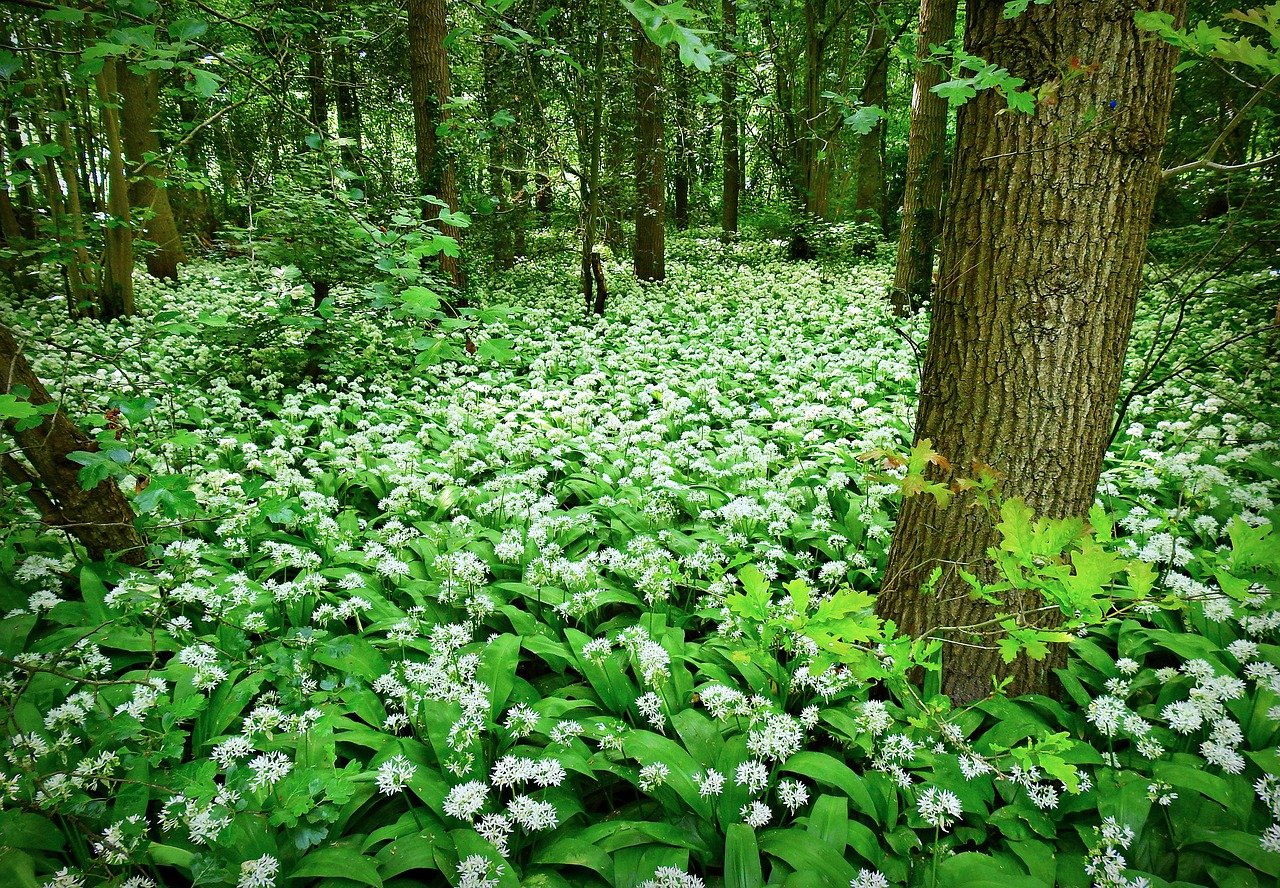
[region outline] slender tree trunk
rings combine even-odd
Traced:
[[[507,151],[508,128],[493,126],[488,143],[488,157],[489,189],[494,203],[492,221],[493,264],[496,269],[510,269],[514,263],[514,247],[511,227],[510,202],[508,194]],[[497,112],[506,109],[506,99],[510,92],[507,73],[503,68],[505,51],[492,41],[485,43],[483,53],[485,112],[492,119]]]
[[[723,67],[721,77],[721,140],[723,156],[722,208],[721,227],[726,234],[737,232],[741,186],[741,162],[737,97],[737,75],[736,62],[731,62]],[[722,12],[724,20],[725,43],[728,47],[737,37],[736,0],[722,0]]]
[[[422,192],[443,201],[451,213],[458,210],[458,191],[454,161],[446,145],[438,137],[438,129],[448,121],[447,106],[451,98],[448,57],[444,43],[448,30],[444,0],[409,0],[408,10],[411,88],[414,118],[416,170]],[[452,285],[460,291],[463,285],[462,268],[457,258],[441,254],[440,267]],[[461,241],[460,230],[454,225],[438,223],[440,233]],[[439,207],[428,202],[424,207],[424,219],[431,221],[439,218]]]
[[[886,220],[884,151],[886,124],[881,119],[870,132],[858,138],[858,166],[855,208],[860,218],[872,215],[882,231]],[[889,57],[886,31],[881,16],[883,11],[881,2],[876,2],[871,9],[871,32],[867,50],[868,66],[861,95],[862,105],[884,107],[887,95]]]
[[[309,103],[308,118],[315,133],[325,136],[329,133],[329,100],[327,84],[327,64],[324,43],[317,29],[307,38]]]
[[[635,275],[641,280],[660,281],[665,278],[665,162],[663,142],[664,120],[663,113],[662,52],[637,26],[633,53],[636,103],[636,236],[634,250]]]
[[[580,125],[583,129],[580,139],[580,146],[584,147],[588,162],[587,176],[580,179],[580,196],[584,214],[581,259],[581,287],[584,298],[584,310],[604,314],[604,299],[597,293],[593,298],[593,290],[597,281],[595,270],[599,257],[596,246],[598,221],[600,217],[601,167],[603,116],[604,53],[607,39],[602,29],[595,40],[591,117]]]
[[[985,462],[1004,475],[1002,496],[1023,498],[1037,516],[1084,516],[1092,503],[1108,440],[1137,293],[1172,97],[1175,50],[1140,33],[1133,23],[1136,0],[1056,0],[1005,21],[1000,3],[975,4],[968,13],[966,49],[1025,78],[1030,89],[1058,76],[1074,58],[1087,60],[1098,72],[1061,84],[1056,103],[1041,102],[1035,115],[1000,113],[1005,103],[993,90],[982,93],[960,110],[955,165],[942,248],[942,274],[934,306],[915,434],[948,459],[954,470],[930,469],[943,484]],[[993,579],[985,551],[999,540],[989,514],[962,493],[943,511],[926,495],[907,497],[898,519],[877,611],[909,636],[935,635],[941,627],[971,627],[993,618],[993,608],[970,597],[959,568]],[[1012,693],[1045,692],[1062,649],[1039,662],[1023,657],[1006,666],[995,649],[995,636],[961,629],[944,629],[943,690],[960,704],[988,694],[994,678],[1010,677]],[[1034,595],[1014,592],[1006,610],[1031,624],[1030,610],[1040,603]],[[937,565],[942,576],[931,596],[920,595],[921,584]],[[1157,6],[1182,20],[1186,0],[1160,0]]]
[[[185,252],[169,200],[166,184],[166,171],[162,165],[147,160],[147,155],[159,153],[159,139],[155,130],[158,114],[158,73],[136,74],[122,61],[117,64],[117,74],[123,106],[121,112],[125,156],[136,177],[130,187],[129,200],[133,211],[151,212],[145,222],[145,237],[157,246],[145,258],[149,273],[156,278],[178,280],[178,265],[186,261]]]
[[[104,321],[135,314],[132,274],[134,257],[128,185],[125,169],[119,110],[120,101],[116,79],[116,65],[107,62],[95,77],[101,107],[101,126],[107,142],[108,156],[107,210],[110,217],[105,228],[106,256],[100,273],[99,296],[100,307],[99,315]]]
[[[691,160],[688,136],[689,118],[692,112],[689,102],[688,73],[684,66],[677,60],[673,74],[675,106],[674,116],[676,143],[676,161],[673,176],[674,206],[674,221],[678,230],[686,230],[689,225],[689,200]]]
[[[362,123],[356,68],[353,56],[345,45],[336,42],[332,51],[333,72],[336,82],[337,133],[341,140],[340,155],[344,168],[358,175],[352,183],[367,192],[368,182],[363,169]]]
[[[825,147],[819,131],[822,115],[821,94],[823,90],[826,14],[827,0],[806,0],[804,5],[805,19],[805,55],[803,110],[799,142],[801,171],[804,197],[804,208],[811,215],[825,217],[829,215],[829,165],[822,163],[821,155]]]
[[[901,229],[894,283],[891,297],[895,313],[903,317],[920,307],[930,294],[936,241],[941,229],[948,102],[930,91],[947,75],[940,66],[928,63],[931,45],[940,45],[954,37],[958,0],[922,0],[917,38],[916,65],[911,111]]]
[[[39,426],[19,430],[17,420],[7,420],[4,426],[30,464],[30,468],[8,453],[3,456],[3,474],[14,484],[30,484],[28,495],[40,510],[45,524],[69,532],[84,545],[94,560],[101,560],[113,551],[122,562],[138,565],[146,561],[146,542],[135,527],[133,510],[114,480],[109,480],[88,491],[82,490],[78,477],[80,466],[66,457],[74,451],[97,451],[97,443],[74,426],[62,411],[44,416]],[[21,398],[38,407],[53,404],[47,391],[33,373],[14,336],[7,327],[0,325],[0,396],[22,391]]]

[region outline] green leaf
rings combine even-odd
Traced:
[[[215,95],[223,81],[221,77],[203,69],[193,69],[192,74],[191,89],[197,95],[204,98],[211,98]]]
[[[972,77],[940,83],[932,87],[931,91],[947,101],[951,107],[958,107],[964,104],[977,95],[977,91],[974,85],[975,81]]]
[[[832,848],[821,845],[810,836],[795,830],[774,829],[766,832],[760,837],[759,844],[762,852],[780,860],[798,872],[814,875],[830,886],[844,886],[849,884],[858,874],[842,855]]]
[[[724,858],[725,875],[724,882],[725,888],[761,888],[764,884],[759,850],[754,829],[742,823],[732,823],[726,829],[726,834]]]
[[[383,883],[376,864],[369,858],[362,855],[357,847],[349,844],[341,843],[317,849],[307,854],[289,875],[289,879],[296,880],[311,877],[324,877],[350,879],[375,888],[382,888]]]
[[[208,29],[207,23],[199,19],[191,18],[179,18],[167,27],[168,32],[171,39],[178,42],[183,42],[195,39],[203,35]]]

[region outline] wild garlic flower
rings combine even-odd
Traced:
[[[402,790],[413,776],[417,769],[404,755],[394,755],[382,763],[378,769],[376,780],[380,793],[387,795],[392,795]]]
[[[917,801],[917,811],[928,824],[944,831],[949,830],[956,820],[962,816],[962,808],[959,798],[952,792],[928,786],[920,795]]]
[[[266,854],[255,860],[242,862],[237,888],[273,888],[279,868],[279,862],[273,855]]]

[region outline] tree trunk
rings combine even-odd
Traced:
[[[122,60],[117,66],[122,107],[121,113],[125,156],[135,177],[129,191],[129,202],[133,211],[151,212],[145,223],[145,237],[156,245],[145,259],[149,273],[156,278],[178,280],[178,265],[187,260],[168,197],[164,168],[159,164],[147,161],[147,155],[159,153],[159,140],[155,130],[158,113],[158,72],[136,74]]]
[[[635,175],[637,199],[634,256],[635,275],[641,280],[660,281],[665,278],[665,163],[663,143],[664,125],[662,91],[662,52],[637,26],[633,53],[636,106],[636,171]]]
[[[332,52],[333,72],[336,82],[337,133],[341,140],[340,155],[344,168],[358,176],[351,183],[367,192],[368,184],[363,170],[362,121],[354,57],[343,43],[335,43]]]
[[[689,104],[688,73],[678,59],[673,73],[675,100],[674,119],[676,130],[676,161],[673,176],[674,206],[674,221],[678,230],[686,230],[689,225],[689,198],[691,161],[688,136],[689,120],[692,110]]]
[[[606,43],[606,32],[602,29],[595,39],[591,116],[580,123],[579,145],[585,152],[588,163],[587,177],[580,177],[580,196],[583,212],[581,259],[581,288],[584,298],[584,309],[589,312],[600,306],[598,313],[603,314],[605,301],[592,293],[596,285],[595,263],[600,259],[596,247],[598,221],[600,217],[601,167],[603,115],[604,52]]]
[[[448,30],[444,0],[409,0],[408,6],[410,79],[414,119],[416,171],[423,194],[435,197],[444,202],[451,213],[458,210],[458,192],[454,162],[451,154],[438,137],[438,129],[448,121],[447,106],[451,97],[448,58],[444,43]],[[463,285],[462,270],[457,258],[440,254],[440,267],[454,288],[460,291]],[[440,233],[460,241],[460,232],[456,226],[438,222]],[[438,220],[440,207],[427,202],[424,206],[424,220]]]
[[[939,65],[926,63],[932,45],[940,45],[954,37],[958,0],[922,0],[917,35],[916,66],[911,112],[900,237],[892,298],[895,313],[904,316],[918,309],[931,293],[935,245],[941,224],[948,102],[930,91],[947,75]]]
[[[66,457],[74,451],[98,451],[97,443],[74,426],[59,409],[35,427],[19,430],[17,420],[8,420],[3,424],[30,464],[30,469],[11,455],[3,456],[3,472],[14,484],[31,484],[28,495],[41,511],[43,521],[51,527],[64,530],[80,540],[93,560],[103,560],[110,552],[126,564],[139,565],[146,561],[146,541],[135,527],[133,510],[114,480],[109,479],[90,491],[83,490],[78,479],[80,466]],[[0,325],[0,395],[12,394],[21,389],[24,393],[20,397],[37,407],[53,403],[47,391],[33,373],[14,336],[7,327]]]
[[[886,219],[884,154],[886,123],[882,118],[870,132],[859,137],[857,183],[855,206],[859,221],[865,221],[865,217],[874,217],[875,222],[882,230]],[[871,9],[871,31],[867,50],[868,66],[861,95],[862,105],[884,107],[887,95],[888,69],[889,58],[886,29],[881,19],[882,7],[878,1]]]
[[[106,255],[100,274],[99,295],[100,306],[99,315],[104,321],[135,314],[132,274],[134,258],[128,187],[123,151],[119,110],[120,99],[117,87],[116,66],[108,61],[95,77],[100,102],[102,130],[106,138],[108,155],[107,169],[108,179],[107,211],[110,217],[105,227]]]
[[[506,103],[511,91],[506,59],[508,53],[490,40],[484,44],[482,56],[484,83],[484,101],[485,113],[490,119],[491,132],[488,143],[488,161],[489,189],[493,203],[492,224],[493,267],[498,270],[509,269],[514,265],[514,247],[511,225],[511,207],[508,192],[507,127],[494,125],[492,121],[497,112],[506,110]]]
[[[1056,102],[1041,101],[1036,114],[1001,113],[1005,100],[990,89],[960,110],[956,157],[942,248],[942,270],[928,342],[915,435],[947,458],[955,469],[930,471],[944,484],[980,461],[1004,474],[1002,496],[1023,498],[1037,516],[1085,516],[1093,500],[1108,440],[1133,315],[1173,90],[1174,49],[1139,32],[1133,22],[1136,0],[1058,0],[1005,21],[1000,3],[978,3],[969,9],[966,49],[1008,70],[1033,88],[1057,78],[1078,58],[1098,71],[1060,84]],[[877,611],[907,636],[931,636],[941,627],[972,627],[993,617],[993,608],[970,598],[959,568],[993,579],[985,551],[999,540],[988,513],[962,493],[943,511],[928,496],[907,497],[898,519]],[[994,678],[1012,678],[1011,693],[1046,692],[1053,669],[1066,655],[1060,648],[1038,663],[1022,656],[1006,666],[995,649],[993,634],[945,630],[943,690],[960,704],[988,694]],[[1015,593],[1008,610],[1031,624],[1035,597]],[[921,596],[921,585],[936,565],[944,569],[933,595]],[[1162,0],[1158,6],[1182,20],[1186,0]]]
[[[328,135],[329,103],[327,84],[326,61],[323,42],[317,26],[307,39],[309,104],[308,117],[314,133],[324,136]]]
[[[721,226],[725,234],[738,232],[738,223],[741,175],[741,163],[737,98],[737,79],[736,62],[730,62],[723,67],[721,78],[721,134],[723,158],[722,209]],[[727,48],[737,37],[736,0],[722,0],[725,42]]]

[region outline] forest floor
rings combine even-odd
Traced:
[[[32,362],[74,415],[111,441],[85,471],[126,486],[165,553],[163,569],[118,577],[76,564],[61,540],[39,532],[16,497],[0,499],[5,658],[35,657],[52,669],[21,688],[10,681],[10,731],[49,738],[13,780],[34,811],[65,804],[97,824],[132,823],[130,852],[173,883],[204,871],[229,878],[268,856],[294,877],[355,876],[369,885],[436,868],[457,882],[459,860],[505,854],[494,884],[564,886],[566,863],[582,870],[574,884],[635,887],[668,867],[709,878],[795,873],[815,884],[892,884],[937,884],[1082,885],[1108,860],[1156,884],[1246,886],[1280,874],[1280,661],[1276,537],[1280,393],[1266,327],[1275,309],[1276,268],[1238,264],[1223,275],[1163,267],[1214,235],[1200,228],[1158,236],[1126,374],[1127,403],[1099,490],[1117,557],[1154,565],[1158,592],[1183,606],[1138,608],[1076,640],[1062,700],[1002,698],[950,715],[874,692],[855,670],[826,664],[776,627],[829,600],[867,611],[884,564],[900,487],[873,452],[907,452],[926,321],[894,319],[885,302],[892,254],[787,262],[783,244],[752,235],[729,247],[710,235],[672,238],[665,285],[643,286],[612,264],[607,318],[584,317],[570,254],[547,252],[479,283],[476,316],[427,329],[405,305],[377,308],[359,286],[339,286],[320,315],[299,276],[237,260],[191,262],[180,284],[139,283],[139,320],[107,326],[66,321],[62,301],[0,306],[0,320],[27,334]],[[110,753],[133,789],[105,795],[83,778],[51,803],[34,799],[53,774],[70,772]],[[127,873],[72,841],[19,847],[41,872],[57,859],[87,873]],[[732,596],[762,583],[768,605],[752,617]],[[511,755],[544,763],[510,778],[497,776]],[[126,683],[84,686],[58,676],[82,672]],[[358,867],[331,849],[360,848]]]

